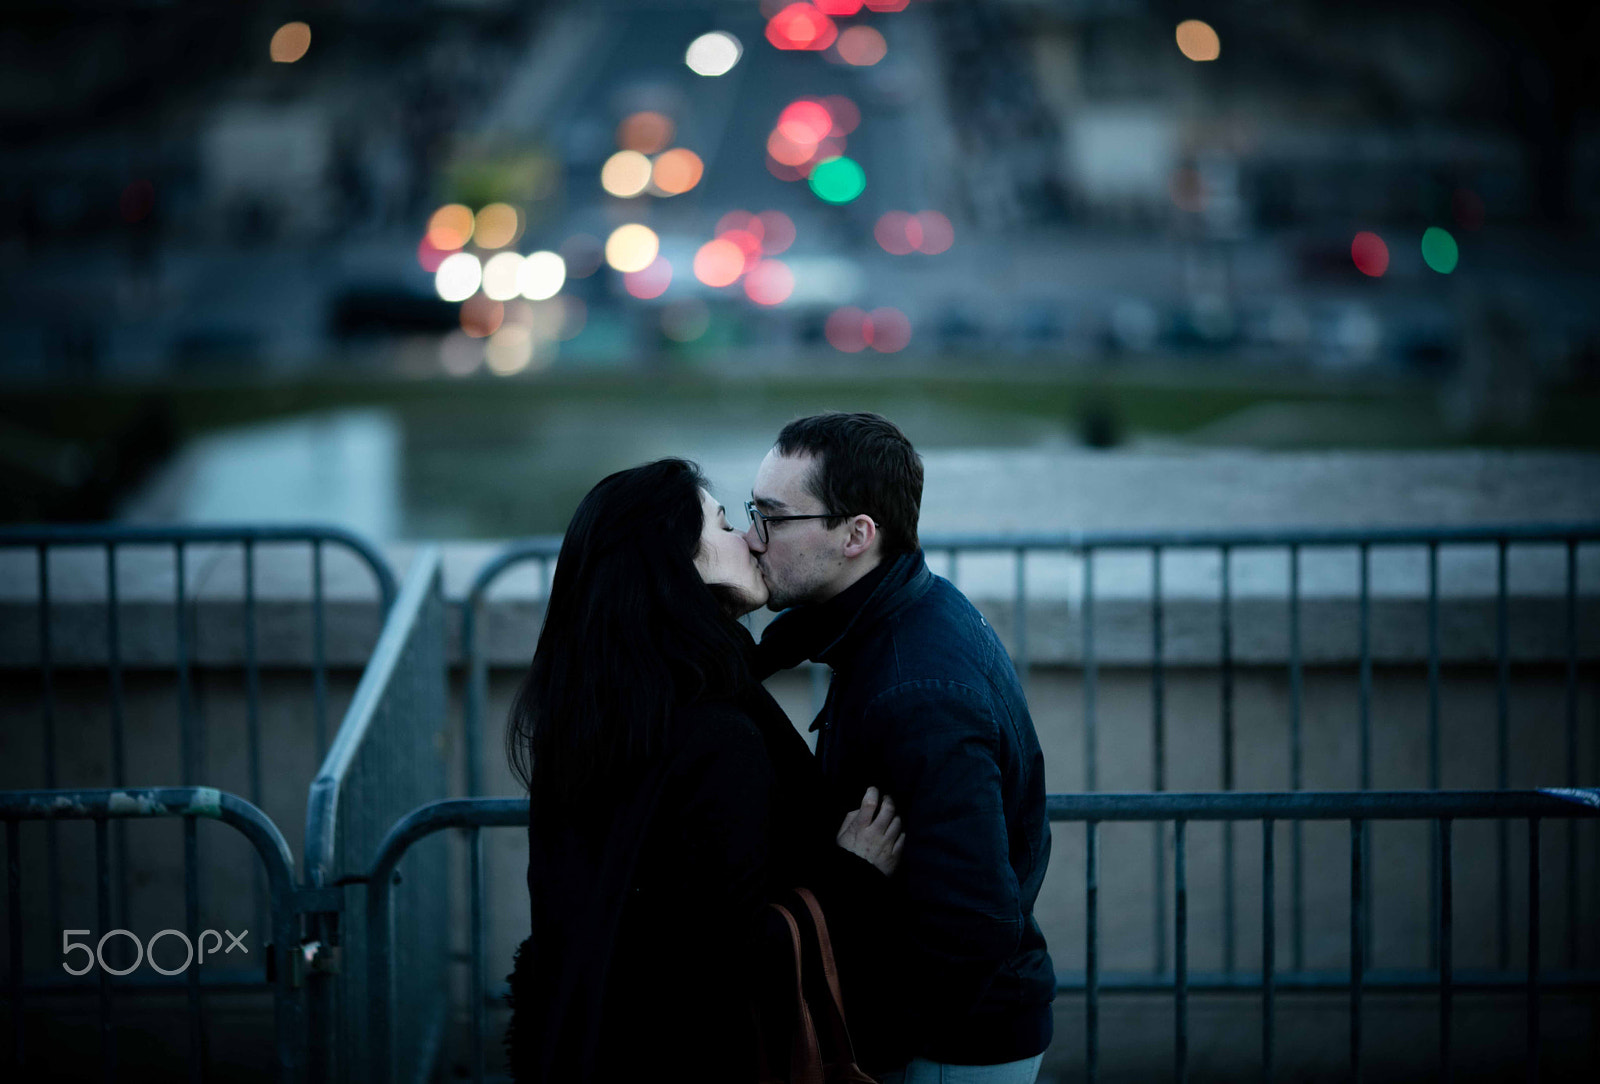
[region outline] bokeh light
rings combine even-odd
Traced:
[[[611,233],[606,242],[605,253],[606,262],[615,270],[624,273],[642,270],[653,262],[659,253],[659,239],[655,232],[643,224],[631,223],[620,226]]]
[[[428,237],[424,237],[419,243],[417,251],[417,259],[420,266],[425,272],[432,274],[436,272],[445,259],[450,253],[434,246]]]
[[[846,136],[855,130],[859,125],[861,118],[860,110],[853,100],[843,95],[828,95],[820,100],[833,119],[833,125],[829,134],[838,137]]]
[[[520,292],[520,272],[525,260],[520,254],[513,252],[500,252],[488,259],[483,266],[482,281],[483,292],[491,299],[504,302],[515,298]]]
[[[1356,266],[1362,273],[1371,277],[1380,277],[1386,272],[1389,262],[1389,252],[1386,244],[1377,234],[1367,231],[1356,233],[1351,246],[1351,255]]]
[[[536,343],[530,328],[522,324],[508,322],[493,333],[484,349],[485,358],[489,369],[498,376],[510,376],[527,368],[533,360]]]
[[[928,210],[917,215],[915,220],[920,229],[920,240],[916,247],[924,254],[935,255],[945,252],[952,246],[954,239],[953,228],[948,218],[940,212]]]
[[[552,297],[562,289],[567,275],[566,263],[558,253],[547,251],[538,251],[528,255],[520,264],[516,283],[517,293],[531,301],[537,301]]]
[[[482,267],[477,257],[471,253],[455,252],[444,259],[435,273],[435,287],[439,297],[448,302],[463,302],[476,293],[482,281]]]
[[[796,230],[793,221],[785,213],[775,210],[766,210],[755,216],[753,224],[757,229],[747,230],[754,233],[760,238],[762,254],[776,255],[784,252],[792,245],[796,237]]]
[[[823,50],[833,43],[839,34],[833,20],[810,3],[799,2],[790,4],[773,15],[767,24],[765,36],[774,47],[783,50]]]
[[[619,148],[638,152],[645,155],[652,155],[669,146],[673,138],[675,130],[672,120],[663,114],[652,111],[642,111],[630,115],[620,122],[616,132],[616,141]]]
[[[714,235],[720,236],[731,231],[739,230],[754,234],[759,239],[764,235],[764,225],[758,216],[743,210],[733,210],[724,214],[718,221],[714,229]]]
[[[867,314],[859,308],[848,306],[833,311],[827,318],[824,331],[827,340],[834,348],[847,353],[861,352],[867,345]]]
[[[623,286],[627,293],[636,298],[646,300],[657,298],[665,292],[671,283],[672,269],[670,262],[658,255],[654,261],[644,269],[623,274]]]
[[[733,284],[743,274],[746,263],[746,253],[739,245],[724,236],[708,242],[700,247],[694,258],[693,271],[696,278],[705,285],[718,288]]]
[[[771,159],[783,165],[796,168],[811,160],[816,148],[816,143],[800,143],[789,138],[779,129],[774,129],[769,135],[767,142],[767,153]]]
[[[621,198],[632,198],[642,194],[651,181],[652,173],[652,164],[645,154],[635,150],[622,150],[610,156],[602,167],[600,179],[602,188],[609,194]]]
[[[462,329],[466,334],[474,338],[486,338],[500,328],[504,319],[505,309],[503,304],[479,293],[467,299],[462,305],[459,316]]]
[[[465,377],[475,371],[483,362],[485,353],[483,344],[473,339],[460,330],[454,330],[444,337],[440,345],[440,364],[447,374],[457,377]]]
[[[908,6],[909,0],[865,0],[865,5],[870,11],[881,13],[887,13],[903,11]]]
[[[663,153],[653,162],[652,181],[655,188],[667,195],[677,195],[688,192],[700,182],[704,169],[703,162],[697,154],[685,148],[674,148]]]
[[[893,210],[886,213],[879,218],[874,228],[874,238],[885,251],[894,255],[906,255],[916,250],[922,242],[922,228],[915,217],[904,211]]]
[[[490,204],[477,211],[473,235],[479,248],[492,250],[510,245],[518,238],[521,228],[521,217],[517,209],[508,204],[499,202]]]
[[[764,160],[768,170],[773,176],[782,181],[793,182],[805,179],[809,172],[809,165],[793,166],[780,162],[774,158],[769,153]]]
[[[1175,32],[1176,42],[1183,55],[1192,61],[1202,62],[1216,60],[1220,55],[1220,40],[1216,32],[1209,24],[1197,19],[1190,19],[1179,23]]]
[[[793,292],[795,283],[794,275],[786,264],[776,259],[762,259],[749,270],[745,278],[744,287],[747,296],[757,304],[765,306],[776,306],[788,299]]]
[[[1441,274],[1449,274],[1455,270],[1459,261],[1459,249],[1454,237],[1445,229],[1438,227],[1429,227],[1424,232],[1421,242],[1421,250],[1424,261],[1430,269]]]
[[[672,341],[683,343],[695,341],[704,335],[710,324],[710,310],[704,302],[696,298],[690,298],[664,306],[661,315],[661,323],[663,334]]]
[[[821,199],[832,204],[844,204],[858,198],[864,190],[866,182],[863,170],[855,161],[847,157],[839,156],[820,161],[812,170],[808,179],[811,189]]]
[[[590,234],[580,233],[567,238],[558,248],[565,265],[566,276],[575,279],[582,279],[593,275],[602,265],[604,258],[604,246],[600,239]]]
[[[758,231],[762,229],[759,220],[751,219],[751,229],[729,230],[720,234],[720,239],[730,242],[739,248],[747,264],[760,256],[763,250],[763,242]]]
[[[795,144],[814,146],[827,138],[833,128],[833,118],[825,105],[815,99],[800,99],[786,106],[780,114],[776,126],[776,131]]]
[[[293,63],[304,57],[308,51],[311,41],[311,30],[307,23],[295,21],[280,26],[272,36],[269,47],[269,53],[271,60],[277,63]]]
[[[856,15],[861,9],[863,0],[815,0],[815,5],[818,10],[831,17],[846,17]]]
[[[707,77],[716,77],[726,74],[737,64],[742,54],[742,46],[737,37],[729,33],[721,31],[712,31],[698,37],[689,45],[685,55],[685,63],[696,74]]]
[[[577,337],[586,326],[588,309],[582,299],[568,295],[562,295],[534,305],[536,319],[534,325],[537,333],[562,341],[569,341]]]
[[[871,26],[857,25],[848,28],[840,34],[835,46],[841,58],[850,65],[862,67],[875,65],[886,56],[887,46],[883,35]]]
[[[867,344],[880,353],[893,353],[903,349],[909,344],[911,337],[911,325],[905,314],[894,308],[877,308],[868,315],[864,323],[864,334]]]
[[[476,219],[471,209],[461,204],[449,204],[440,208],[430,217],[426,237],[433,247],[442,251],[454,251],[462,248],[471,239]]]

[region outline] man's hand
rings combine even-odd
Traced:
[[[881,797],[876,787],[868,787],[860,807],[845,816],[836,836],[838,845],[869,862],[885,875],[891,875],[899,865],[905,841],[900,819],[895,812],[892,798],[887,795]]]

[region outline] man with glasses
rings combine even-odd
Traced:
[[[845,998],[864,1065],[892,1084],[959,1080],[976,1084],[1032,1084],[1051,1038],[1055,970],[1033,912],[1051,848],[1042,755],[1017,675],[1002,644],[977,610],[951,583],[927,569],[917,536],[923,478],[921,459],[897,427],[877,414],[830,413],[797,420],[784,428],[758,470],[747,512],[752,523],[746,536],[771,593],[768,606],[781,612],[764,633],[760,647],[762,677],[810,658],[834,671],[826,702],[815,723],[818,759],[843,811],[856,808],[848,798],[876,784],[896,803],[907,834],[902,864],[892,880],[894,938],[862,949],[868,963],[846,978]]]

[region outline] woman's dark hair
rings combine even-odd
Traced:
[[[506,735],[508,759],[536,807],[572,809],[612,795],[622,779],[663,750],[676,706],[730,695],[752,681],[745,655],[747,636],[731,615],[727,588],[720,592],[703,583],[693,563],[700,548],[704,517],[700,490],[709,487],[696,464],[670,457],[610,475],[594,486],[579,504],[562,541],[542,627],[533,658],[510,711]]]

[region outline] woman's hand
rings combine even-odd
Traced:
[[[876,787],[868,787],[860,808],[845,816],[836,836],[838,845],[869,862],[887,877],[899,866],[905,840],[900,819],[895,812],[892,798],[886,795],[881,797]]]

